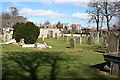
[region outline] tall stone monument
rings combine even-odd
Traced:
[[[71,38],[70,41],[70,48],[73,48],[73,50],[75,46],[75,42],[74,38]]]

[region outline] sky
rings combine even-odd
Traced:
[[[85,0],[83,3],[83,0],[23,0],[25,1],[21,0],[8,0],[6,1],[2,1],[2,12],[4,12],[8,11],[9,7],[16,7],[18,10],[20,16],[24,16],[25,17],[30,21],[40,23],[47,21],[51,21],[49,22],[53,24],[56,23],[58,23],[59,20],[61,23],[80,24],[84,27],[93,26],[94,28],[95,24],[88,24],[89,18],[88,14],[86,12],[87,8],[88,10],[87,4],[89,1],[90,0]]]

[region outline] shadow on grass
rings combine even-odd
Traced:
[[[94,50],[93,51],[101,53],[105,53],[106,52],[106,48],[99,46],[94,46]]]
[[[90,66],[91,67],[98,69],[101,71],[109,72],[109,70],[105,70],[104,67],[107,63],[105,62],[103,63],[102,63]]]

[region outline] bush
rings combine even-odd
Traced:
[[[35,25],[33,22],[29,22],[25,23],[17,23],[14,25],[13,26],[13,30],[14,28],[13,33],[13,39],[14,37],[16,41],[19,42],[21,38],[24,38],[26,44],[33,44],[35,41],[36,43],[36,41],[38,37],[40,32],[38,27],[36,26]]]

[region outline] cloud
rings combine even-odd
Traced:
[[[49,4],[47,5],[52,4],[68,4],[78,6],[85,6],[86,7],[89,1],[90,3],[90,0],[83,0],[85,1],[81,0],[42,0],[40,1],[44,4]]]
[[[81,13],[78,12],[74,13],[71,15],[72,20],[73,19],[81,20],[85,20],[89,19],[89,14],[85,13]]]
[[[91,0],[83,0],[85,1],[81,0],[40,0],[43,2],[53,2],[58,3],[71,2],[89,2]]]
[[[14,1],[12,2],[14,6],[18,6],[27,7],[27,5],[21,4],[18,2]]]
[[[52,10],[45,10],[39,9],[41,10],[33,10],[30,8],[24,8],[20,10],[19,13],[20,15],[31,16],[35,17],[36,15],[36,17],[40,16],[41,17],[45,17],[53,19],[58,19],[64,17],[64,14],[59,13]]]

